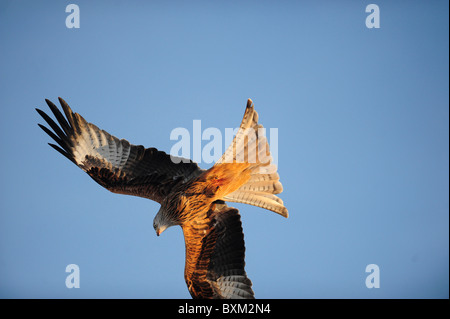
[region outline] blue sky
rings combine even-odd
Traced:
[[[157,238],[151,224],[160,204],[148,200],[109,193],[46,144],[51,139],[36,125],[43,122],[33,108],[48,110],[43,98],[56,101],[59,95],[90,122],[120,138],[168,152],[175,142],[170,140],[170,132],[178,126],[192,130],[193,119],[202,120],[202,127],[231,128],[239,126],[247,98],[252,98],[265,128],[278,128],[278,165],[284,191],[280,196],[289,210],[289,219],[250,205],[232,204],[241,211],[246,244],[246,268],[257,298],[449,298],[449,26],[447,1],[376,1],[380,9],[380,29],[368,29],[365,24],[367,2],[361,1],[95,1],[75,1],[80,9],[80,29],[66,29],[66,1],[1,1],[0,6],[0,140],[1,144],[0,241],[0,298],[190,298],[184,279],[184,243],[181,228],[173,227]],[[80,268],[80,289],[65,287],[66,265],[77,264]],[[380,288],[368,289],[365,284],[367,264],[378,264],[380,271]]]

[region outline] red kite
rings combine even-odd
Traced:
[[[63,99],[59,98],[65,117],[51,101],[46,100],[59,125],[41,110],[36,109],[53,131],[42,125],[38,124],[58,145],[48,143],[55,149],[83,170],[99,184],[114,193],[138,196],[153,200],[161,204],[161,208],[155,217],[153,226],[158,236],[169,226],[180,225],[184,234],[186,249],[185,280],[192,298],[254,298],[252,283],[245,272],[245,251],[244,238],[239,211],[226,205],[225,201],[244,203],[264,208],[288,218],[288,213],[281,199],[274,195],[282,192],[282,187],[269,151],[267,140],[261,132],[262,125],[258,124],[258,115],[249,98],[241,125],[232,143],[218,162],[211,168],[207,170],[200,169],[198,165],[190,160],[174,157],[156,149],[133,145],[124,139],[120,140],[87,121],[77,113],[73,113],[71,109]]]

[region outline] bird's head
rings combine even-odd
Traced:
[[[169,215],[166,210],[165,210],[162,206],[156,215],[153,222],[153,226],[156,232],[157,236],[159,236],[163,231],[169,227],[174,225],[174,223],[170,220]]]

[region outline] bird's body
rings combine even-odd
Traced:
[[[287,210],[280,199],[275,195],[283,190],[275,167],[272,163],[266,138],[257,131],[262,127],[258,122],[258,116],[250,99],[240,128],[233,142],[218,162],[211,169],[203,170],[190,160],[175,158],[153,148],[133,145],[124,139],[120,140],[84,120],[79,114],[73,112],[64,100],[59,99],[66,117],[65,118],[53,103],[47,100],[48,105],[58,121],[59,126],[43,111],[36,109],[56,134],[44,126],[38,125],[60,145],[49,144],[82,169],[99,184],[112,192],[149,198],[160,203],[161,207],[154,220],[154,229],[159,236],[167,227],[178,225],[182,228],[185,240],[186,250],[185,281],[193,298],[254,298],[252,284],[245,271],[245,248],[239,210],[227,206],[225,201],[241,202],[265,208],[287,217]]]

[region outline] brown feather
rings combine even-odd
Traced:
[[[133,195],[151,199],[161,203],[161,209],[155,219],[162,214],[162,219],[169,225],[180,225],[184,233],[186,248],[185,280],[192,298],[254,298],[252,284],[245,271],[245,247],[240,216],[238,210],[227,206],[223,200],[245,203],[269,209],[287,217],[287,211],[282,200],[275,195],[283,190],[270,153],[267,140],[259,131],[262,127],[258,122],[258,113],[254,110],[252,101],[248,100],[246,110],[239,130],[230,146],[219,161],[209,170],[201,170],[196,163],[186,159],[176,158],[154,148],[145,148],[141,145],[133,145],[124,139],[120,140],[85,120],[81,115],[74,113],[63,99],[58,98],[65,115],[51,102],[46,100],[58,124],[42,111],[37,110],[53,131],[43,126],[39,125],[60,146],[49,144],[82,169],[99,184],[114,193]]]
[[[234,299],[241,298],[254,298],[252,284],[245,271],[245,246],[240,217],[238,210],[230,207],[220,201],[212,204],[208,212],[182,225],[186,246],[185,278],[189,291],[193,298],[214,299],[230,298]]]
[[[68,158],[82,169],[99,184],[112,192],[122,194],[131,195],[148,198],[161,203],[174,187],[200,175],[203,171],[192,161],[171,156],[154,148],[145,148],[141,145],[133,145],[124,139],[120,140],[107,132],[88,122],[78,113],[74,113],[63,99],[59,98],[60,103],[66,118],[62,114],[51,101],[46,100],[59,125],[54,122],[49,116],[42,111],[37,109],[38,112],[53,130],[55,134],[46,127],[39,125],[46,133],[56,141],[61,148],[52,144],[51,146]]]

